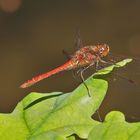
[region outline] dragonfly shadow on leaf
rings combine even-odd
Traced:
[[[53,95],[49,95],[48,97],[48,95],[37,99],[26,106],[23,110],[25,110],[41,102],[45,100],[59,96],[63,95],[63,93],[59,93],[61,94]]]

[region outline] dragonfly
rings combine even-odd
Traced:
[[[22,88],[26,88],[33,85],[38,82],[53,75],[62,71],[72,70],[80,68],[83,68],[80,72],[81,79],[84,84],[88,90],[88,88],[85,83],[84,81],[83,72],[89,68],[89,67],[93,66],[97,67],[99,66],[99,62],[105,63],[107,62],[102,59],[108,55],[109,51],[110,50],[109,45],[105,44],[98,44],[94,45],[88,45],[83,47],[78,50],[72,55],[70,56],[71,58],[64,64],[50,71],[35,77],[30,80],[28,80],[19,87]],[[90,95],[90,93],[88,91],[89,97]]]

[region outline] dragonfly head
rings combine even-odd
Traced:
[[[106,56],[109,52],[109,46],[106,44],[98,44],[97,46],[98,54],[102,57]]]

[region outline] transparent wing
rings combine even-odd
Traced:
[[[80,31],[77,27],[75,35],[75,46],[76,50],[81,49],[79,48],[83,47],[82,38],[81,40]]]

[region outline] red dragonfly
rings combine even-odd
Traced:
[[[79,68],[83,68],[80,72],[81,77],[82,81],[86,87],[88,89],[84,82],[83,73],[85,70],[92,66],[98,67],[98,63],[101,62],[106,63],[102,58],[108,55],[109,51],[109,46],[106,44],[98,44],[94,46],[85,46],[76,51],[74,55],[73,55],[69,61],[62,65],[48,72],[35,77],[30,80],[27,81],[20,86],[20,88],[26,88],[33,85],[34,84],[44,79],[53,75],[62,71],[69,70],[71,70]]]

